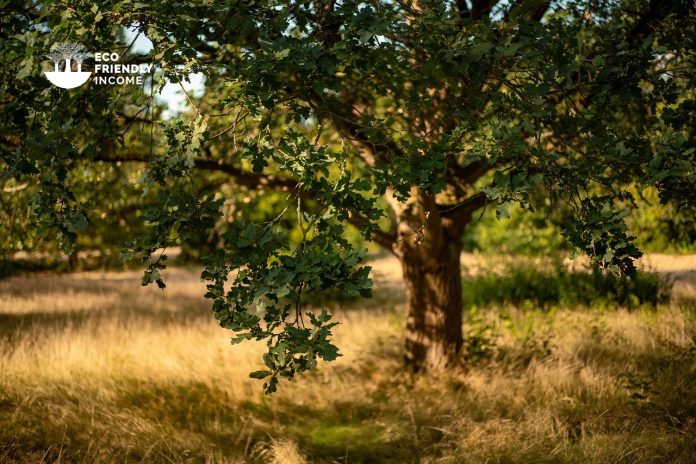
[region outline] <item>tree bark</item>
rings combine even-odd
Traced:
[[[399,203],[392,198],[390,203],[395,213],[397,225],[397,239],[392,250],[401,261],[405,285],[408,317],[406,328],[405,363],[414,371],[448,369],[458,365],[463,342],[462,331],[462,294],[460,256],[461,250],[461,237],[466,218],[455,221],[441,216],[433,197],[415,189],[407,203]]]
[[[443,246],[438,256],[424,256],[416,249],[411,249],[401,257],[406,292],[408,313],[406,331],[405,362],[413,371],[430,370],[439,370],[453,367],[459,364],[463,341],[462,332],[462,293],[460,259],[461,247],[458,240]]]

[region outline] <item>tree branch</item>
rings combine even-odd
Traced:
[[[194,160],[195,167],[202,170],[216,171],[229,175],[234,178],[235,182],[250,188],[279,188],[284,191],[292,191],[298,187],[297,181],[284,177],[280,177],[268,174],[267,175],[248,172],[217,159],[199,157]],[[92,160],[111,163],[122,162],[147,162],[151,160],[146,156],[139,154],[116,154],[107,156],[98,155]],[[373,240],[377,243],[393,253],[393,245],[397,235],[375,229],[371,234]],[[360,229],[367,225],[367,221],[361,216],[350,210],[349,215],[349,222]],[[312,192],[302,192],[297,193],[307,197],[314,197]]]
[[[315,93],[310,98],[308,102],[312,108],[316,111],[319,117],[324,117],[330,120],[334,127],[344,136],[370,151],[372,157],[362,157],[368,165],[373,166],[378,162],[389,163],[390,153],[401,153],[401,150],[397,143],[392,140],[388,139],[383,142],[372,141],[364,135],[365,130],[375,130],[372,127],[363,125],[356,121],[355,116],[352,111],[353,106],[349,103],[345,103],[333,98],[327,97],[323,97]],[[350,107],[350,111],[345,110]]]
[[[499,0],[472,0],[472,4],[471,17],[475,19],[479,19],[484,17],[488,15],[493,7],[497,2]]]
[[[249,172],[218,159],[199,157],[194,160],[195,167],[202,170],[215,171],[223,173],[233,177],[238,184],[251,188],[279,188],[285,191],[295,189],[298,185],[297,181],[289,178],[276,176],[253,173]],[[126,154],[98,155],[92,159],[96,161],[115,163],[116,162],[147,162],[151,161],[148,155],[137,154]]]
[[[456,0],[455,4],[456,8],[456,12],[459,17],[462,18],[468,17],[470,16],[470,12],[466,0]]]
[[[463,190],[465,190],[489,171],[496,166],[484,161],[475,161],[464,166],[460,165],[454,160],[449,166],[448,174],[452,177],[453,182]]]
[[[530,21],[540,21],[548,9],[551,3],[551,0],[517,0],[504,15],[506,21],[510,18],[517,18]]]
[[[656,24],[663,20],[671,14],[688,16],[693,5],[689,6],[691,2],[681,1],[675,1],[669,2],[657,0],[650,0],[647,11],[639,15],[639,18],[628,33],[628,39],[633,47],[637,47],[644,38],[649,34]]]
[[[468,222],[475,211],[485,206],[488,201],[486,195],[482,191],[469,197],[456,205],[447,205],[439,206],[440,210],[440,216],[443,218],[452,220],[454,222]]]
[[[372,240],[395,255],[394,244],[397,238],[395,233],[384,232],[384,231],[378,229],[371,231],[371,236]],[[350,210],[348,221],[353,225],[359,229],[363,229],[366,226],[367,222],[365,218],[351,211]]]

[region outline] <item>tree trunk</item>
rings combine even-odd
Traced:
[[[463,342],[462,331],[462,293],[460,260],[462,231],[466,221],[454,222],[441,217],[433,197],[415,189],[410,199],[406,204],[390,201],[395,212],[398,238],[392,249],[401,262],[406,290],[408,316],[406,330],[405,362],[413,371],[445,369],[458,365]]]
[[[401,257],[406,292],[408,313],[407,317],[405,363],[415,371],[450,368],[458,364],[463,341],[462,334],[462,292],[460,262],[461,246],[455,241],[443,247],[438,256],[425,256],[416,249],[411,249]]]

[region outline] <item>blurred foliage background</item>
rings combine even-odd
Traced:
[[[139,218],[146,204],[139,181],[144,168],[135,163],[86,165],[79,175],[70,181],[85,184],[74,190],[83,192],[80,202],[99,212],[91,217],[87,230],[79,236],[76,251],[71,257],[60,251],[56,232],[32,226],[31,209],[35,192],[33,186],[9,184],[0,193],[0,274],[7,275],[24,270],[53,269],[60,270],[128,267],[119,254],[122,244],[143,233],[144,225]],[[561,230],[566,212],[562,205],[554,204],[540,195],[532,212],[516,206],[510,209],[508,218],[496,218],[495,207],[484,210],[466,231],[463,240],[465,250],[476,253],[496,255],[554,256],[569,252]],[[646,253],[690,254],[696,252],[696,211],[660,203],[656,189],[633,189],[634,202],[623,205],[630,211],[627,221],[631,235],[637,236],[637,244]],[[221,189],[226,199],[224,216],[230,222],[236,217],[250,217],[260,221],[280,213],[284,204],[285,193],[265,194],[226,186]],[[210,235],[182,244],[182,251],[177,259],[179,263],[195,263],[207,251],[216,246],[220,235],[228,226],[222,220]],[[226,179],[218,174],[198,173],[202,178],[195,181],[203,189],[224,184]],[[357,244],[363,240],[359,231],[347,230],[348,237]],[[290,224],[295,218],[291,212],[285,216],[290,233],[300,233]],[[90,185],[100,185],[98,189],[83,188]],[[373,253],[379,251],[379,246],[371,245]]]
[[[553,205],[546,199],[541,201],[534,211],[527,211],[517,206],[511,208],[509,218],[496,219],[495,209],[485,210],[466,232],[464,237],[465,249],[485,253],[542,256],[568,250],[560,230],[564,216],[563,205]],[[690,254],[696,252],[696,211],[691,208],[677,208],[671,204],[660,204],[656,189],[650,188],[640,191],[634,188],[631,192],[636,200],[633,204],[626,202],[623,207],[631,211],[627,219],[630,235],[635,236],[638,247],[646,253]]]

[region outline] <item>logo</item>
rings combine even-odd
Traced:
[[[61,43],[53,46],[48,56],[53,62],[53,71],[48,71],[44,73],[47,79],[56,86],[65,89],[77,88],[87,82],[94,73],[93,84],[100,85],[128,84],[143,85],[145,75],[151,72],[153,68],[153,64],[125,64],[117,63],[121,55],[111,52],[102,52],[92,53],[86,50],[80,45],[72,43]],[[83,71],[83,63],[90,58],[94,58],[94,71]]]
[[[64,44],[58,44],[54,46],[48,56],[53,62],[55,69],[51,72],[45,72],[44,74],[50,82],[58,87],[66,89],[71,89],[79,86],[85,83],[91,76],[91,72],[82,71],[82,65],[85,60],[93,55],[84,50],[82,46],[71,43]],[[74,63],[76,66],[76,71],[71,70]],[[61,72],[61,66],[64,68]]]

